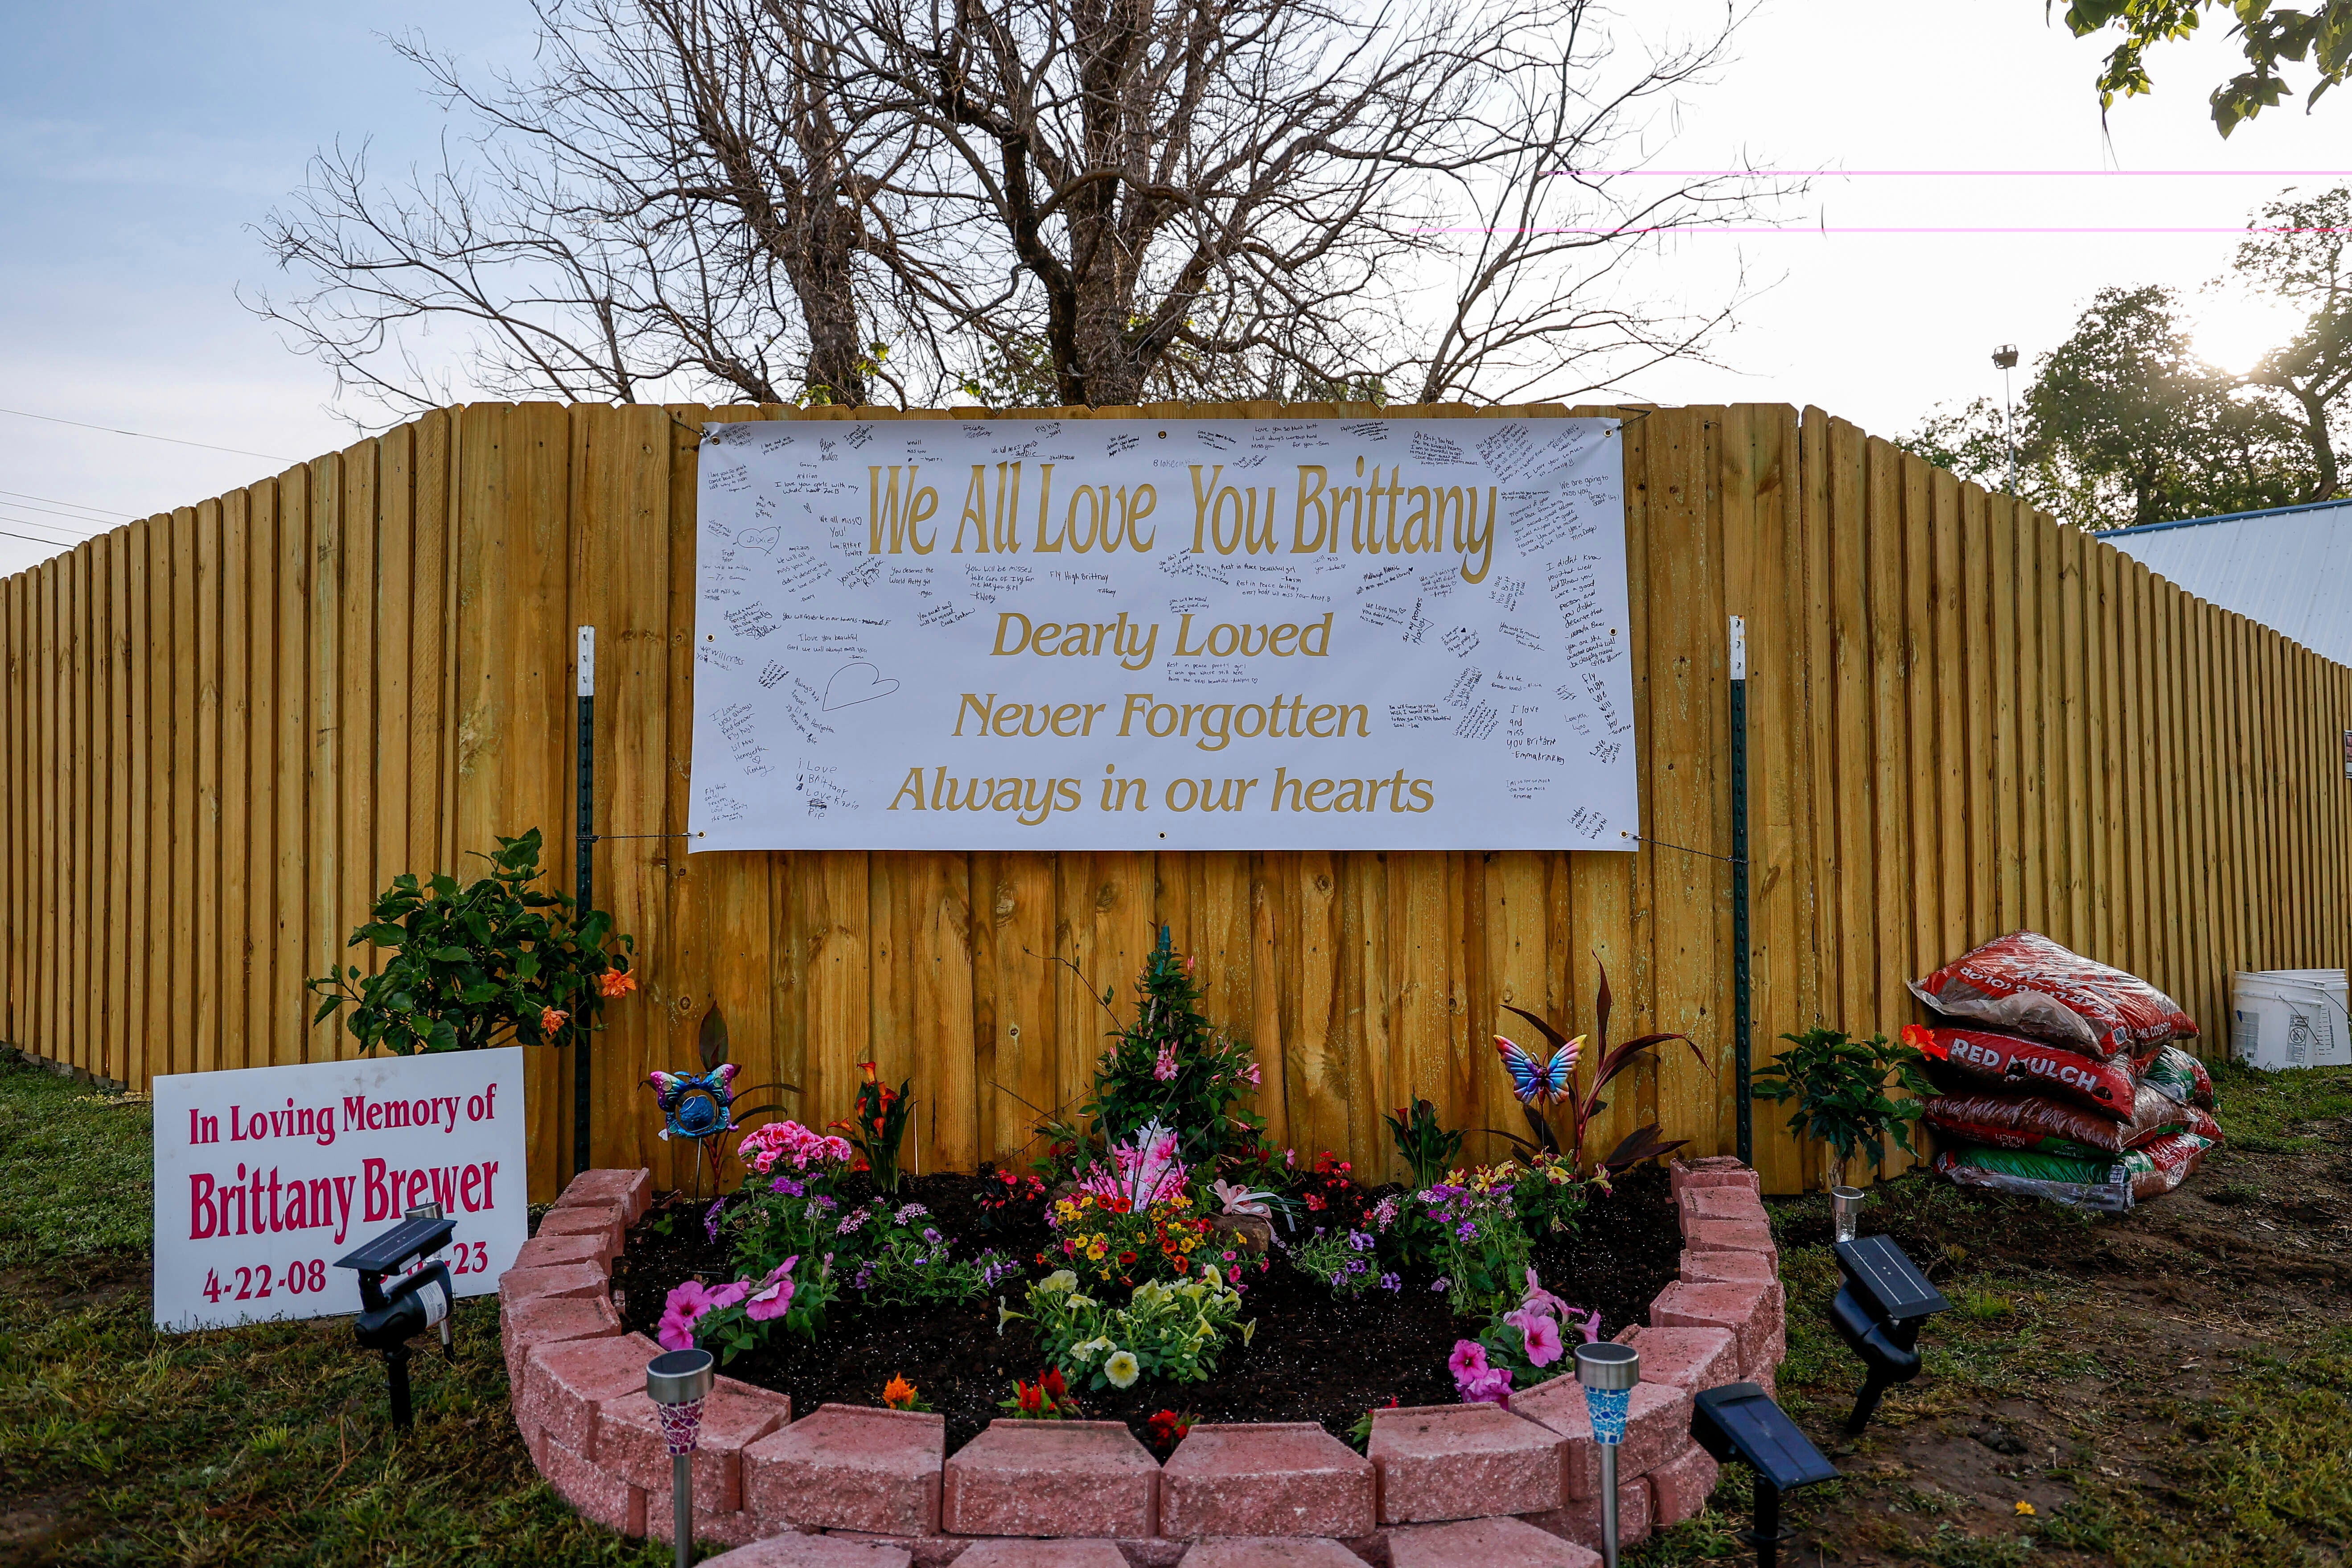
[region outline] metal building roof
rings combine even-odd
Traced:
[[[2097,536],[2195,595],[2244,615],[2337,662],[2352,665],[2352,500],[2337,500],[2104,531]]]

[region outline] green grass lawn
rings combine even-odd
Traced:
[[[578,1519],[533,1471],[510,1417],[495,1300],[474,1300],[457,1310],[455,1363],[421,1350],[415,1359],[415,1427],[396,1436],[388,1423],[382,1358],[355,1350],[346,1319],[174,1334],[158,1333],[149,1321],[150,1110],[11,1060],[0,1063],[0,1563],[251,1564],[664,1564],[667,1548],[626,1542]]]

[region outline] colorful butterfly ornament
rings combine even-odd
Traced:
[[[697,1141],[712,1138],[730,1131],[734,1124],[732,1083],[740,1069],[737,1063],[722,1062],[710,1071],[698,1074],[675,1074],[656,1070],[648,1073],[646,1081],[653,1087],[667,1124],[656,1135],[666,1140],[674,1135]]]
[[[1552,1053],[1549,1060],[1539,1064],[1515,1042],[1497,1034],[1493,1041],[1512,1080],[1514,1095],[1525,1105],[1546,1107],[1565,1098],[1571,1092],[1576,1064],[1585,1038],[1580,1036],[1567,1041]]]

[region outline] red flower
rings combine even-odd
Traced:
[[[1049,1395],[1058,1402],[1066,1391],[1066,1385],[1063,1376],[1058,1368],[1048,1368],[1041,1378],[1041,1385]]]
[[[876,1061],[868,1060],[858,1064],[866,1082],[872,1084],[877,1081]]]
[[[1020,1406],[1024,1411],[1034,1412],[1039,1410],[1041,1404],[1041,1393],[1038,1386],[1016,1381],[1016,1388]]]
[[[1130,1250],[1121,1252],[1118,1260],[1122,1267],[1133,1265],[1137,1260],[1137,1254]]]

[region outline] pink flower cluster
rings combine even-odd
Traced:
[[[1493,1403],[1508,1409],[1512,1373],[1508,1368],[1489,1366],[1485,1347],[1475,1340],[1458,1340],[1448,1363],[1464,1403]]]
[[[1139,1130],[1133,1142],[1112,1148],[1113,1166],[1094,1165],[1079,1184],[1079,1189],[1106,1199],[1126,1198],[1137,1211],[1176,1196],[1184,1192],[1188,1169],[1177,1157],[1179,1136],[1156,1121]]]
[[[656,1338],[667,1351],[694,1348],[696,1325],[709,1313],[742,1303],[749,1320],[766,1322],[787,1314],[797,1288],[792,1272],[798,1260],[797,1256],[785,1260],[757,1284],[743,1279],[711,1288],[690,1279],[668,1292]]]
[[[769,1122],[746,1134],[738,1145],[738,1157],[761,1174],[769,1173],[780,1159],[789,1159],[795,1170],[805,1170],[813,1163],[849,1162],[853,1152],[849,1143],[839,1136],[820,1134],[791,1121]]]

